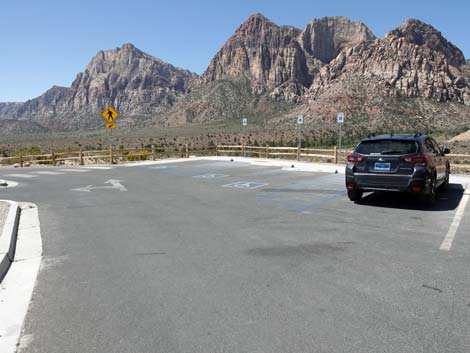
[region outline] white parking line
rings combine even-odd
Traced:
[[[7,176],[11,177],[20,178],[33,178],[37,177],[37,175],[25,174],[8,174]]]
[[[69,172],[89,172],[92,170],[78,169],[60,169],[60,171]]]
[[[460,202],[449,229],[440,247],[440,250],[450,251],[453,242],[457,231],[464,214],[465,208],[469,198],[470,194],[470,188],[465,188],[463,196]]]
[[[98,170],[109,170],[114,169],[114,167],[104,166],[88,166],[86,167],[81,167],[79,168],[84,169],[87,170],[85,169]]]
[[[50,171],[36,171],[32,173],[35,173],[33,174],[48,175],[62,175],[65,173]]]
[[[176,168],[179,166],[173,165],[160,165],[162,166],[151,167],[148,169],[161,169],[159,170],[172,169]]]

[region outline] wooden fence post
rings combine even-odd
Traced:
[[[110,163],[113,164],[114,164],[114,162],[113,149],[111,145],[110,150]]]
[[[80,146],[79,153],[79,165],[83,166],[84,165],[83,152],[81,147]]]
[[[152,158],[154,162],[156,159],[156,153],[155,144],[152,144],[151,147]]]
[[[334,163],[337,164],[338,164],[338,158],[337,147],[335,144],[334,149]]]
[[[23,167],[23,156],[21,152],[20,155],[20,167]]]
[[[265,152],[266,150],[265,155],[268,160],[269,158],[269,145],[266,145],[266,149]]]
[[[189,151],[188,144],[185,144],[185,152],[186,158],[189,158]]]
[[[55,166],[56,166],[56,157],[54,151],[51,152],[52,165]]]

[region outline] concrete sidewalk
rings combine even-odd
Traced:
[[[4,201],[0,201],[0,236],[1,236],[6,218],[10,207],[10,204]]]

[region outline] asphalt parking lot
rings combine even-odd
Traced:
[[[59,168],[0,169],[0,178],[20,182],[16,188],[0,189],[0,198],[34,202],[39,207],[44,253],[43,263],[24,330],[29,342],[23,352],[409,352],[467,352],[470,345],[470,207],[466,208],[449,250],[441,250],[467,186],[454,183],[438,194],[438,203],[433,209],[425,208],[412,197],[394,194],[371,193],[358,205],[347,199],[343,174],[287,170],[226,159],[222,161],[201,160],[109,169]]]

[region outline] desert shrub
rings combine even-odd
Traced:
[[[147,159],[147,154],[148,154],[147,150],[143,149],[145,150],[128,151],[130,152],[127,155],[127,160],[130,161],[143,161]]]

